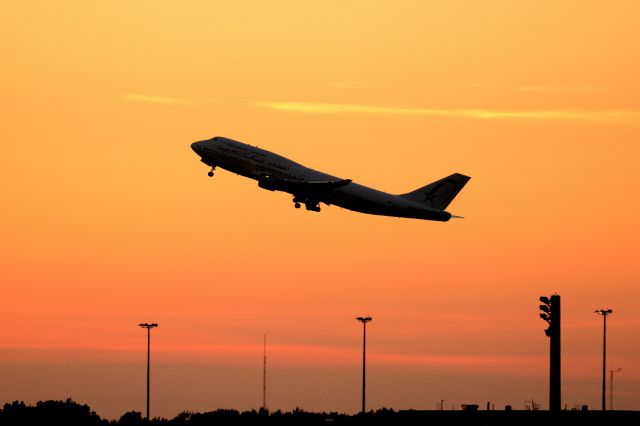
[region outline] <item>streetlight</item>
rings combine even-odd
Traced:
[[[561,309],[560,296],[556,294],[549,297],[542,295],[539,299],[541,303],[539,307],[542,312],[538,315],[550,325],[545,331],[545,335],[550,338],[550,352],[549,407],[549,411],[560,411],[561,407],[561,328],[560,320],[561,318]]]
[[[365,414],[365,408],[366,386],[366,324],[372,320],[372,318],[367,316],[368,317],[356,317],[357,320],[363,323],[363,364],[362,387],[362,413]]]
[[[614,409],[613,400],[613,383],[614,373],[619,373],[623,370],[620,368],[616,369],[618,370],[610,370],[610,410],[612,410]]]
[[[603,316],[603,358],[602,381],[602,411],[606,411],[606,404],[605,399],[606,387],[605,389],[606,383],[606,319],[608,315],[612,314],[612,309],[600,309],[593,312]]]
[[[150,409],[149,411],[150,403],[150,330],[153,328],[158,327],[158,323],[140,323],[139,326],[147,329],[148,339],[147,363],[147,388],[146,411],[146,416],[148,421],[150,419],[149,415]]]

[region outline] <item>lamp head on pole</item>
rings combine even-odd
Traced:
[[[366,316],[368,317],[364,317],[360,316],[362,317],[357,317],[356,319],[361,322],[365,324],[368,322],[372,321],[372,317]]]
[[[559,327],[559,323],[555,325],[554,319],[559,312],[559,295],[555,294],[550,297],[544,296],[540,296],[538,300],[542,303],[539,306],[540,312],[538,316],[549,324],[548,328],[545,330],[545,334],[547,337],[551,337],[553,333],[553,329]]]
[[[593,312],[595,313],[604,316],[606,316],[612,314],[612,309],[600,309]]]
[[[139,324],[139,327],[149,329],[153,328],[158,327],[158,324],[156,323],[143,323]]]

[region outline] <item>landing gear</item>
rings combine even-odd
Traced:
[[[315,202],[306,202],[305,205],[306,209],[310,211],[318,212],[322,211],[321,210],[319,206],[319,203]]]
[[[209,177],[213,177],[214,175],[215,166],[212,166],[210,171],[207,173]]]
[[[300,197],[296,196],[293,200],[295,209],[299,209],[301,207],[301,203],[304,203],[306,209],[310,211],[318,212],[320,211],[319,202],[305,198],[306,197]]]

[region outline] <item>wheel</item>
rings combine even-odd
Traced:
[[[213,171],[209,171],[208,174],[209,177],[213,177],[214,175]]]
[[[301,207],[300,203],[296,202],[294,205],[295,208],[298,209]]]

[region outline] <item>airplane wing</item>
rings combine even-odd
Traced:
[[[343,180],[329,181],[316,181],[300,182],[303,186],[308,185],[307,187],[312,188],[325,188],[331,190],[347,185],[353,181],[350,179],[341,179]]]
[[[302,181],[271,176],[264,176],[258,181],[258,185],[262,188],[274,191],[282,191],[290,193],[294,195],[300,195],[319,200],[335,189],[345,186],[352,182],[352,179],[347,179],[331,181]]]

